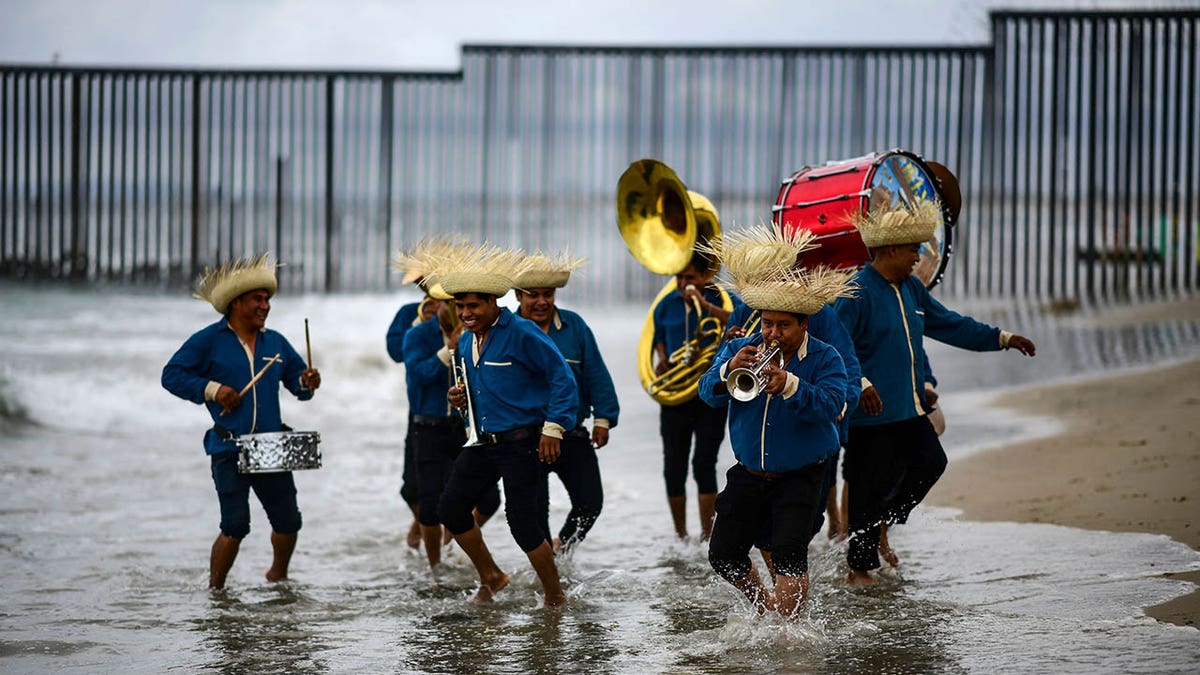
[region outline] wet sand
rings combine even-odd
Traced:
[[[1067,429],[1059,435],[989,451],[952,462],[927,499],[928,503],[962,508],[966,519],[984,521],[1042,522],[1087,529],[1160,533],[1200,550],[1200,359],[1147,371],[1009,392],[996,399],[997,405],[1023,413],[1054,416],[1062,420]],[[1200,590],[1145,611],[1161,621],[1200,627]],[[1155,315],[1177,317],[1200,314],[1200,301],[1160,306],[1155,312],[1141,309],[1126,318],[1135,322]],[[1200,572],[1173,574],[1166,575],[1200,584]],[[1038,358],[1053,357],[1039,352]]]

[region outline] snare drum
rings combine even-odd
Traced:
[[[950,254],[954,214],[947,202],[946,193],[939,178],[921,158],[910,152],[895,150],[889,152],[829,163],[819,168],[805,167],[783,182],[773,211],[773,221],[789,234],[798,229],[811,231],[820,247],[801,255],[799,262],[807,267],[823,264],[838,268],[856,268],[869,261],[869,255],[853,222],[854,217],[865,209],[880,209],[898,202],[911,203],[915,198],[938,199],[943,205],[940,221],[930,241],[922,245],[921,258],[915,272],[930,289],[942,279]]]
[[[233,439],[239,448],[238,469],[240,473],[265,473],[312,469],[319,469],[322,465],[322,456],[319,448],[320,436],[317,431],[285,431],[242,435]]]

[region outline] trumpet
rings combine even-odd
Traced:
[[[780,348],[777,341],[773,341],[767,350],[758,354],[753,364],[749,367],[738,368],[728,373],[725,380],[726,387],[732,398],[738,401],[745,402],[753,400],[761,393],[768,383],[768,378],[763,375],[763,370],[775,359],[780,356]]]
[[[478,446],[483,444],[477,432],[475,420],[465,364],[465,360],[456,359],[456,350],[449,350],[452,366],[455,386],[463,390],[466,397],[465,414],[466,423],[468,430],[467,440],[463,447]]]

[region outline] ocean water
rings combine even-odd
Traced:
[[[206,590],[209,547],[218,527],[217,505],[200,440],[208,419],[199,407],[171,397],[157,383],[162,365],[189,334],[217,317],[198,300],[119,289],[82,291],[3,287],[0,339],[0,672],[622,672],[1194,672],[1200,660],[1200,631],[1157,623],[1141,609],[1191,590],[1190,584],[1160,578],[1163,572],[1200,569],[1200,553],[1160,535],[1082,531],[1049,525],[967,522],[951,509],[921,507],[891,538],[904,563],[872,589],[851,589],[842,584],[845,551],[820,535],[812,546],[813,591],[806,620],[791,625],[757,617],[708,567],[703,545],[673,538],[662,486],[656,407],[639,389],[633,357],[645,307],[572,307],[567,291],[559,301],[589,318],[617,383],[623,416],[602,456],[606,509],[586,542],[560,563],[570,607],[542,609],[536,580],[499,515],[483,529],[498,562],[514,579],[491,607],[467,604],[476,579],[466,557],[452,549],[436,577],[403,542],[411,518],[399,497],[404,419],[403,371],[384,352],[384,332],[406,294],[278,297],[268,323],[303,349],[304,317],[310,322],[315,362],[325,382],[313,402],[284,399],[285,419],[296,428],[321,431],[325,468],[295,474],[305,523],[287,583],[265,583],[270,554],[266,517],[254,501],[251,530],[223,594]],[[1061,317],[980,305],[976,314],[1035,339],[1040,355],[973,354],[933,344],[929,349],[951,427],[943,439],[951,457],[1056,431],[1056,420],[1015,416],[989,405],[995,392],[1119,368],[1136,368],[1200,355],[1200,328],[1184,320],[1113,326],[1094,314]],[[551,478],[552,527],[557,528],[569,508],[565,491]],[[727,446],[718,462],[722,471],[733,462]]]

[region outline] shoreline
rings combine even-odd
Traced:
[[[961,509],[966,520],[1048,523],[1084,529],[1162,534],[1200,551],[1200,385],[1200,358],[1148,370],[1093,378],[1004,393],[992,404],[1022,414],[1057,417],[1066,427],[1059,434],[986,451],[952,461],[927,498],[927,503]],[[1200,629],[1200,592],[1200,588],[1168,602],[1144,608],[1147,615],[1161,621]],[[1162,575],[1200,585],[1200,571],[1184,571]]]

